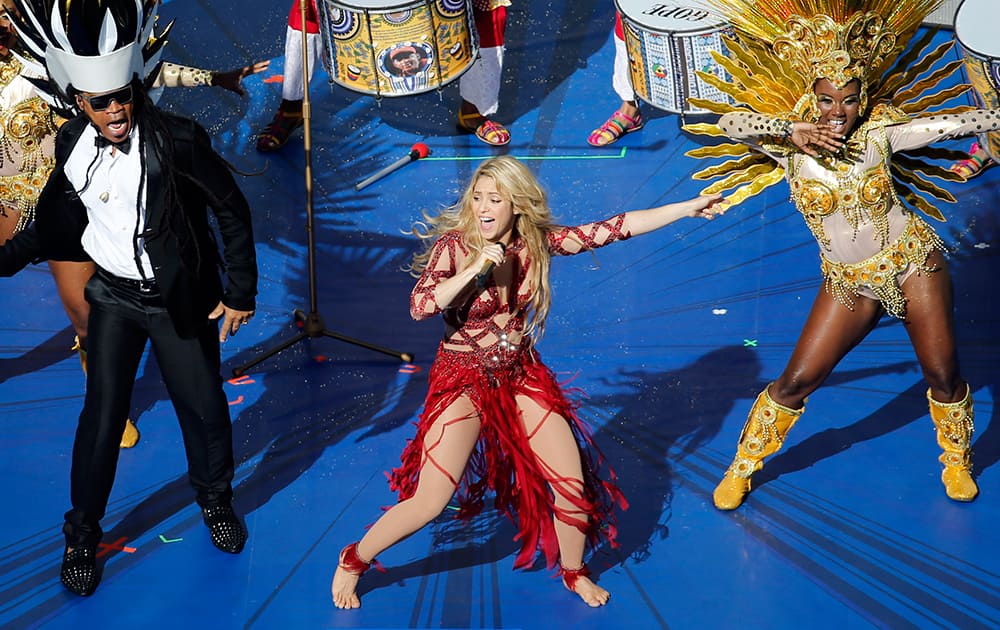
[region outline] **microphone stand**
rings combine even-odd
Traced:
[[[251,368],[303,340],[318,337],[329,337],[395,357],[404,362],[411,362],[415,359],[412,354],[382,347],[326,329],[325,325],[317,307],[316,275],[315,270],[315,240],[313,216],[313,207],[311,151],[311,108],[309,94],[309,60],[306,22],[307,18],[307,0],[299,0],[301,20],[303,83],[303,101],[302,108],[304,133],[307,247],[310,309],[308,313],[303,313],[299,308],[294,311],[295,318],[303,324],[302,331],[293,337],[266,351],[252,360],[233,369],[233,377],[241,376]]]

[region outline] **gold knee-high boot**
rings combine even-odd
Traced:
[[[967,384],[967,394],[960,402],[942,403],[932,398],[930,388],[927,392],[930,414],[936,428],[937,442],[944,452],[939,456],[939,460],[944,466],[941,477],[948,497],[956,501],[972,501],[978,494],[978,488],[971,476],[971,442],[974,429],[974,415],[971,389]]]
[[[804,406],[797,411],[781,405],[772,400],[768,393],[769,384],[759,395],[749,413],[738,444],[737,453],[726,474],[713,493],[714,505],[721,510],[731,510],[740,506],[750,489],[750,480],[753,473],[762,468],[764,458],[773,454],[780,449],[788,432],[804,411]]]
[[[125,428],[120,443],[120,448],[126,449],[134,447],[139,440],[140,434],[136,426],[131,420],[127,418]],[[75,337],[75,341],[74,346],[70,349],[77,351],[81,362],[81,367],[86,377],[87,374],[87,350],[80,345],[79,337]]]

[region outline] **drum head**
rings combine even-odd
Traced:
[[[964,0],[958,10],[955,22],[955,31],[956,37],[964,49],[985,58],[1000,59],[1000,38],[997,34],[997,27],[1000,20],[1000,2],[996,0]]]
[[[616,4],[624,19],[645,31],[664,34],[681,33],[693,33],[718,30],[726,26],[725,20],[710,12],[707,6],[699,0],[680,0],[667,2],[654,0],[616,0]]]

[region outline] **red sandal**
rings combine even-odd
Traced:
[[[279,108],[271,121],[263,131],[257,136],[256,149],[261,152],[273,152],[282,148],[288,141],[292,132],[304,124],[302,112],[288,112]]]

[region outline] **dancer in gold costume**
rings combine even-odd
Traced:
[[[751,475],[762,467],[763,458],[777,452],[804,410],[805,398],[819,387],[843,357],[867,336],[885,312],[903,321],[929,387],[927,396],[940,447],[946,495],[957,501],[973,501],[979,490],[970,473],[973,404],[969,385],[960,375],[953,330],[951,282],[941,240],[916,211],[944,220],[925,196],[954,202],[951,195],[926,176],[960,182],[961,176],[921,159],[930,143],[1000,128],[1000,112],[962,107],[928,112],[968,89],[964,84],[940,90],[941,82],[954,74],[962,63],[938,64],[952,46],[948,43],[929,51],[932,32],[915,41],[907,54],[902,56],[923,19],[941,0],[706,0],[732,23],[739,39],[728,45],[731,57],[715,56],[732,74],[732,82],[701,74],[737,100],[736,107],[697,99],[693,104],[723,115],[717,124],[687,125],[687,131],[737,140],[691,151],[691,156],[730,158],[695,175],[700,179],[723,178],[704,189],[703,194],[731,190],[728,200],[734,205],[787,178],[791,197],[819,245],[823,282],[785,371],[758,395],[740,436],[736,456],[714,493],[715,506],[726,511],[740,506],[750,489]]]
[[[0,245],[6,242],[33,220],[35,203],[53,165],[53,146],[55,127],[49,106],[35,92],[34,87],[25,77],[22,65],[15,57],[11,50],[17,46],[17,37],[8,18],[8,11],[16,11],[12,0],[3,0],[0,4]]]

